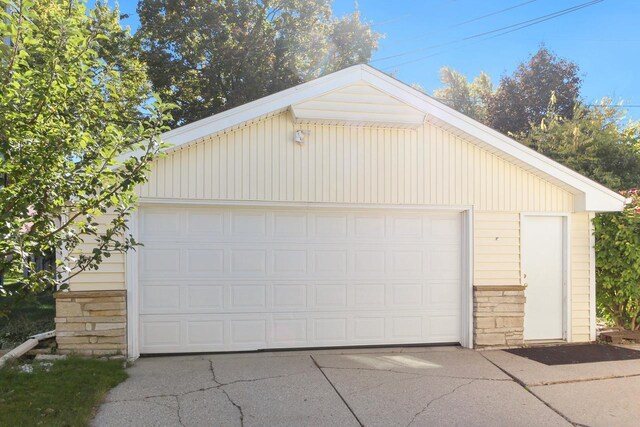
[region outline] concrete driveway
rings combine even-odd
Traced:
[[[568,406],[563,412],[546,401],[562,400],[572,390],[539,388],[530,393],[523,385],[527,383],[504,368],[495,365],[505,364],[515,371],[523,366],[503,352],[479,352],[454,347],[399,348],[252,353],[143,358],[129,369],[129,379],[111,391],[93,422],[95,426],[268,426],[278,425],[301,426],[407,426],[411,425],[538,426],[569,426],[576,422],[588,425],[580,411]],[[589,390],[577,382],[579,391],[588,398]],[[540,384],[534,387],[554,387],[561,384],[546,386]]]

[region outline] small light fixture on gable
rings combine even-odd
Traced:
[[[305,141],[305,137],[310,135],[312,131],[308,130],[296,130],[294,136],[294,140],[297,144],[302,145]]]

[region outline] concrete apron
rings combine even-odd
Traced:
[[[481,426],[568,426],[567,421],[486,359],[482,353],[455,347],[424,347],[345,350],[300,351],[142,358],[129,371],[129,379],[111,391],[93,422],[94,426],[170,426],[233,425],[348,426],[468,425]]]
[[[578,425],[599,426],[637,426],[640,416],[640,360],[634,360],[550,366],[502,351],[482,351],[482,355],[509,375],[556,411]]]

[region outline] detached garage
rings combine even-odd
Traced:
[[[340,346],[457,343],[467,346],[519,346],[525,341],[587,341],[595,339],[595,275],[591,220],[595,212],[622,210],[625,198],[451,109],[420,92],[368,66],[355,66],[168,132],[163,138],[173,146],[155,163],[147,183],[139,189],[140,206],[130,223],[131,232],[144,246],[124,257],[113,257],[97,271],[82,273],[72,282],[70,291],[57,294],[59,342],[60,350],[99,354],[120,351],[129,355]],[[105,317],[105,305],[117,309]]]

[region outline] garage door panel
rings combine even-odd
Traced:
[[[414,282],[410,281],[378,282],[335,280],[331,281],[287,282],[266,282],[246,280],[240,281],[214,281],[206,279],[183,281],[179,283],[172,279],[142,280],[141,314],[159,314],[164,311],[198,313],[216,313],[253,312],[266,310],[276,313],[282,313],[300,311],[346,311],[350,310],[365,311],[385,309],[405,309],[420,308],[426,312],[448,311],[457,315],[460,308],[460,292],[456,281],[443,282],[431,281]]]
[[[257,238],[266,236],[267,226],[267,218],[265,213],[253,213],[245,212],[241,213],[231,212],[230,225],[231,225],[230,232],[230,236],[249,236],[253,238]]]
[[[459,322],[454,315],[432,315],[413,310],[400,315],[386,312],[373,312],[361,315],[350,313],[328,313],[248,314],[221,315],[217,314],[165,315],[150,315],[141,317],[141,349],[143,353],[225,351],[232,349],[237,351],[273,348],[310,347],[360,345],[457,342],[459,335]]]
[[[461,276],[460,259],[460,252],[459,248],[454,249],[450,248],[443,248],[439,251],[432,251],[428,254],[427,259],[428,265],[427,269],[431,278],[445,280],[460,280]]]
[[[387,218],[378,216],[356,215],[354,219],[355,225],[355,232],[354,236],[357,238],[378,238],[385,237],[386,225],[385,227],[386,219]]]
[[[225,344],[225,335],[224,330],[225,326],[223,320],[203,320],[199,321],[186,321],[186,344],[191,345],[218,346],[222,348]]]
[[[186,211],[185,233],[189,238],[202,239],[209,239],[215,237],[219,238],[224,236],[224,215],[222,212],[200,211]]]
[[[141,352],[147,353],[249,350],[271,348],[447,342],[458,342],[460,334],[461,256],[461,225],[459,213],[407,211],[331,211],[319,209],[144,207],[141,218],[152,218],[152,224],[141,228],[139,259]]]
[[[222,273],[224,270],[224,249],[184,249],[183,251],[185,254],[187,271],[185,273],[205,274],[208,276],[212,273]]]
[[[147,351],[153,352],[153,348],[161,348],[174,347],[178,348],[181,344],[180,339],[181,335],[181,322],[178,320],[162,319],[158,319],[151,321],[146,321],[143,319],[141,323],[142,347]]]
[[[267,305],[267,285],[263,284],[237,284],[230,287],[230,297],[229,311],[233,312],[238,311],[245,311],[254,310],[263,311],[268,308]]]
[[[224,297],[224,285],[219,285],[206,284],[204,285],[191,285],[184,287],[186,291],[186,305],[185,309],[190,312],[207,311],[214,311],[219,312],[225,308]]]
[[[376,275],[380,273],[384,273],[386,269],[386,254],[384,250],[355,249],[354,252],[355,261],[354,265],[353,272],[357,274]]]
[[[144,303],[141,309],[141,314],[154,313],[161,313],[165,312],[172,313],[179,313],[181,309],[181,286],[173,284],[174,285],[155,286],[149,285],[143,286],[141,294],[141,299]]]
[[[412,340],[417,343],[422,339],[424,330],[424,316],[414,315],[416,316],[395,316],[391,318],[391,335],[394,339],[405,340],[403,339]]]
[[[317,345],[345,345],[347,341],[347,319],[344,317],[322,317],[313,319],[312,323],[313,325],[313,332],[312,341]]]
[[[288,274],[303,274],[308,272],[308,263],[309,251],[302,249],[275,249],[272,253],[272,270],[275,275]]]
[[[347,273],[348,259],[348,252],[345,250],[323,249],[321,250],[316,250],[312,251],[312,260],[313,272],[319,274],[328,274],[330,275],[343,274]]]
[[[273,216],[273,233],[274,237],[285,237],[289,238],[293,237],[306,238],[308,237],[308,216],[305,214],[279,213],[275,213]]]
[[[412,274],[421,274],[424,270],[423,265],[424,267],[425,254],[423,250],[396,250],[391,252],[391,265],[390,272],[393,274],[397,273]]]
[[[402,239],[423,240],[423,235],[424,221],[422,217],[418,215],[414,216],[410,216],[392,217],[392,223],[391,236],[395,238]]]
[[[315,226],[313,230],[312,237],[319,239],[348,239],[348,217],[345,215],[340,215],[336,214],[332,215],[328,214],[313,214],[311,217],[311,223]]]
[[[441,281],[430,283],[427,288],[428,290],[427,302],[434,306],[443,307],[447,307],[453,309],[458,308],[460,305],[461,294],[459,284],[459,282],[450,280],[446,281]]]
[[[237,345],[241,346],[254,345],[258,347],[265,345],[267,342],[267,319],[248,319],[234,319],[230,320],[230,345]]]
[[[460,335],[460,323],[458,317],[454,315],[435,315],[428,318],[430,334],[436,339],[440,339],[444,341],[449,340]]]
[[[145,241],[145,246],[140,249],[141,256],[140,261],[141,272],[146,277],[211,277],[213,272],[218,277],[237,277],[238,273],[264,276],[272,278],[291,277],[305,277],[311,273],[324,277],[348,277],[358,274],[376,277],[413,277],[419,275],[428,278],[459,280],[461,276],[460,265],[460,248],[450,246],[413,248],[407,244],[401,249],[389,250],[371,249],[371,245],[363,246],[355,246],[345,249],[334,249],[316,244],[311,248],[298,244],[273,243],[270,247],[263,243],[242,244],[225,242],[206,245],[183,243],[174,243],[172,249],[159,249],[163,243]]]
[[[384,316],[371,316],[369,317],[357,317],[354,319],[353,326],[354,330],[353,337],[354,340],[360,343],[365,343],[369,342],[373,343],[383,341],[385,340],[386,332],[386,324]]]
[[[423,294],[425,285],[421,283],[393,283],[388,286],[390,296],[389,296],[385,305],[396,308],[411,308],[422,307],[424,304]]]
[[[273,323],[273,342],[275,345],[285,347],[290,346],[303,345],[309,341],[308,336],[308,320],[305,318],[278,318],[274,316]]]
[[[347,308],[347,284],[332,284],[328,283],[326,284],[318,284],[314,285],[313,298],[309,308],[323,311],[326,310],[341,310]]]
[[[147,208],[149,209],[144,209],[140,215],[140,233],[146,236],[154,235],[153,236],[159,238],[165,236],[171,238],[180,232],[180,223],[181,225],[180,211],[175,210]]]
[[[362,309],[377,309],[384,308],[385,303],[388,299],[386,296],[386,285],[383,283],[354,283],[351,287],[353,295],[353,304],[355,308]]]
[[[305,310],[308,307],[307,292],[308,285],[302,284],[274,284],[272,287],[272,292],[273,296],[272,298],[274,311],[289,311],[293,309]]]
[[[231,260],[229,272],[232,274],[241,274],[245,273],[252,274],[263,274],[267,272],[267,250],[247,249],[231,249],[230,254]]]
[[[180,274],[180,267],[181,254],[179,249],[144,248],[140,252],[142,255],[140,261],[141,274],[144,277],[160,276],[166,274]]]

